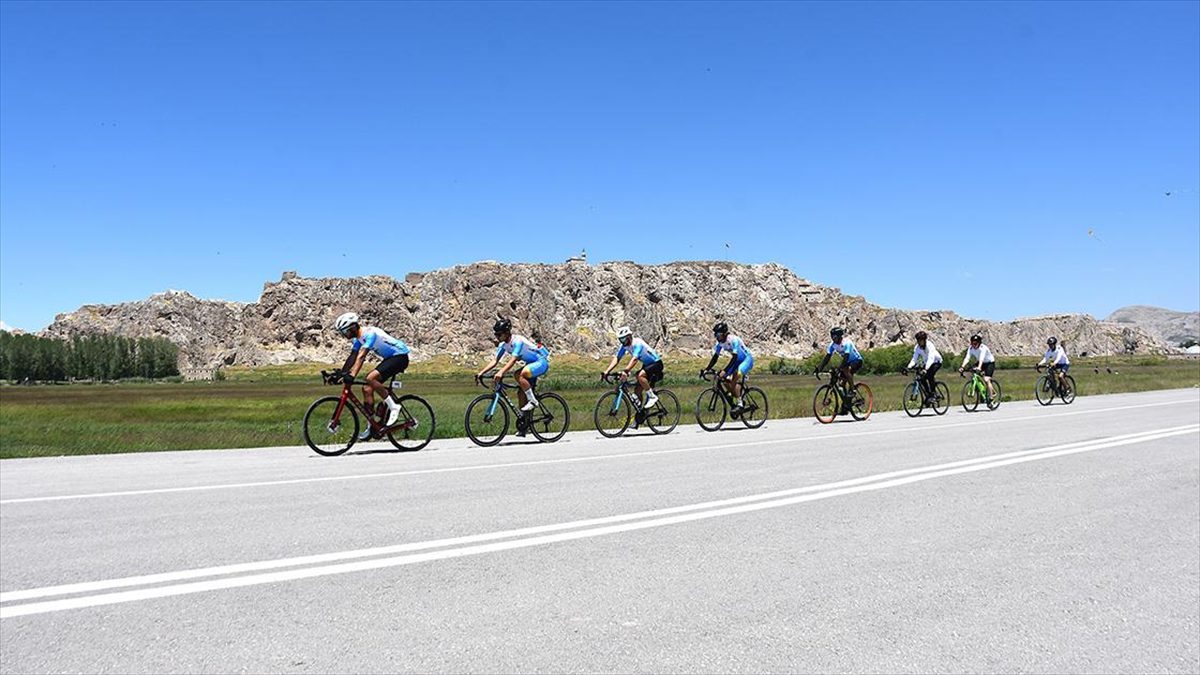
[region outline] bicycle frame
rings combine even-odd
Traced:
[[[631,393],[626,390],[634,388],[638,385],[636,377],[628,378],[622,381],[617,378],[610,375],[612,379],[616,379],[617,383],[614,390],[616,393],[612,410],[618,411],[623,400],[628,398],[633,406],[636,412],[640,412],[644,411],[644,406],[640,396]],[[606,382],[610,379],[606,376]]]
[[[405,421],[390,427],[385,426],[376,421],[375,416],[358,398],[353,391],[354,386],[367,384],[366,380],[359,380],[342,378],[343,387],[339,402],[329,423],[335,425],[340,424],[340,418],[347,405],[352,406],[362,413],[371,431],[373,436],[381,436],[390,430],[402,429],[412,422],[409,415],[405,415]],[[393,377],[388,380],[389,397],[395,398],[392,392]],[[322,371],[322,375],[326,382],[332,383],[332,377]]]

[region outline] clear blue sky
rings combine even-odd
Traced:
[[[130,301],[173,287],[205,297],[250,301],[285,269],[308,276],[395,275],[484,259],[557,262],[586,247],[592,260],[720,259],[784,263],[802,276],[891,306],[947,309],[994,319],[1061,311],[1107,312],[1134,302],[1194,311],[1200,303],[1200,3],[938,3],[604,4],[0,2],[0,320],[34,330],[84,303]]]

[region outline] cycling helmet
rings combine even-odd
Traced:
[[[830,334],[831,338],[836,340],[844,335],[844,329],[840,327],[835,327],[830,330]]]
[[[721,334],[728,333],[728,325],[724,322],[718,322],[713,326],[713,330],[714,334]]]
[[[977,341],[982,342],[982,338],[981,334],[976,333],[971,336],[970,340],[971,342],[975,342]]]
[[[1058,344],[1057,343],[1058,341],[1056,337],[1052,336],[1048,338],[1047,343],[1049,346],[1053,347]]]
[[[502,318],[496,321],[493,327],[493,331],[496,333],[504,333],[511,332],[512,324],[510,320]]]
[[[919,341],[927,339],[927,333],[924,331],[918,331],[915,335],[915,339]]]
[[[632,336],[632,329],[628,326],[623,326],[617,329],[617,336],[619,340],[623,340],[628,337]]]
[[[342,314],[336,319],[334,325],[336,331],[344,335],[347,334],[351,326],[359,324],[360,320],[358,315],[353,312],[347,312]]]

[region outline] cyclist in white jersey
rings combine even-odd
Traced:
[[[1037,364],[1039,367],[1048,364],[1056,379],[1061,390],[1066,386],[1064,376],[1068,371],[1070,366],[1070,362],[1065,350],[1065,346],[1059,343],[1056,337],[1052,336],[1047,341],[1047,349],[1042,360]]]
[[[959,369],[961,375],[973,356],[977,362],[976,370],[980,371],[987,386],[989,402],[995,394],[995,390],[992,381],[995,369],[995,359],[989,347],[982,343],[982,336],[978,334],[973,334],[970,339],[969,348]]]
[[[652,386],[663,379],[664,369],[662,357],[642,339],[634,336],[630,326],[621,326],[617,332],[618,340],[620,345],[601,377],[607,376],[617,366],[619,359],[627,353],[631,356],[621,375],[626,379],[633,371],[635,361],[639,364],[636,392],[639,397],[645,392],[646,396],[644,408],[649,409],[658,402],[658,398]]]
[[[914,348],[913,355],[906,367],[901,371],[905,373],[919,364],[926,370],[921,380],[927,404],[936,399],[937,395],[935,385],[935,375],[942,365],[943,357],[933,344],[929,342],[925,331],[918,331],[915,336],[916,344]]]
[[[335,330],[344,337],[352,340],[351,352],[341,369],[352,378],[359,373],[368,352],[373,352],[383,360],[368,374],[363,389],[364,404],[368,411],[374,410],[374,393],[378,391],[389,411],[385,426],[393,426],[397,421],[402,409],[392,397],[385,381],[406,370],[409,364],[409,348],[403,341],[393,337],[383,330],[374,326],[362,326],[358,315],[350,311],[339,316],[335,322]],[[370,437],[371,432],[368,426],[359,436],[364,440]]]
[[[476,375],[476,380],[481,382],[484,375],[498,365],[506,354],[510,356],[509,361],[492,376],[497,383],[512,369],[518,361],[523,361],[526,365],[515,373],[519,385],[518,396],[522,412],[529,413],[539,404],[533,387],[539,377],[549,370],[548,350],[537,342],[520,335],[513,334],[511,320],[501,319],[495,323],[493,328],[498,344],[493,361]],[[523,429],[518,429],[518,435],[524,435]]]

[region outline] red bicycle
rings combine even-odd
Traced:
[[[309,408],[304,417],[303,426],[304,441],[317,453],[326,456],[345,454],[359,439],[361,427],[360,417],[366,421],[370,432],[368,440],[377,440],[385,437],[400,451],[417,451],[426,446],[434,435],[435,419],[433,410],[425,400],[415,395],[396,396],[394,379],[389,381],[389,395],[400,405],[401,413],[396,423],[389,427],[385,425],[388,415],[388,407],[383,401],[376,402],[375,411],[370,411],[355,395],[353,386],[367,384],[362,380],[354,380],[347,372],[339,371],[321,371],[323,382],[328,385],[342,384],[341,396],[328,396],[317,399]]]

